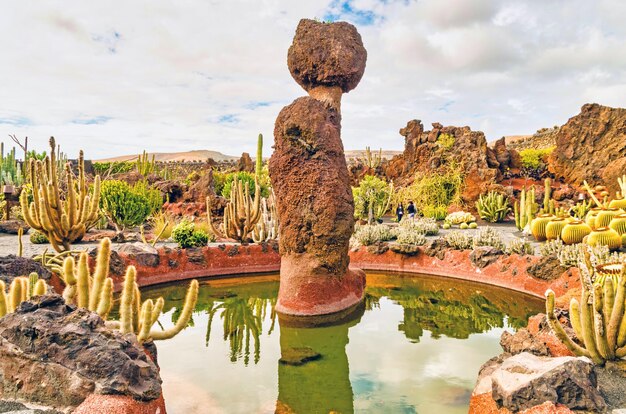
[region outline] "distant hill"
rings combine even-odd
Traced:
[[[241,157],[226,155],[217,151],[203,150],[195,150],[195,151],[164,153],[149,153],[149,157],[155,156],[155,160],[160,162],[181,161],[206,161],[209,157],[216,161],[236,161]],[[96,162],[109,162],[134,161],[138,158],[136,154],[93,160]],[[348,150],[344,152],[347,160],[365,156],[365,150]],[[382,150],[382,157],[389,160],[394,156],[403,153],[400,151],[396,151]],[[373,153],[377,154],[379,150],[372,150]]]
[[[229,161],[238,160],[239,157],[227,155],[216,151],[204,150],[196,150],[192,151],[167,153],[149,153],[149,157],[155,156],[155,160],[160,162],[181,161],[206,161],[209,157],[216,161]],[[96,160],[93,161],[100,162],[131,161],[137,160],[138,154],[134,154],[132,155],[126,155]]]

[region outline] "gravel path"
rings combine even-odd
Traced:
[[[479,231],[483,227],[490,226],[499,230],[503,240],[506,243],[515,238],[523,238],[523,234],[516,229],[514,223],[491,223],[479,222],[479,229],[467,229],[462,231],[472,235]],[[0,256],[4,256],[18,253],[18,239],[16,235],[0,234]],[[51,253],[53,248],[48,244],[43,244],[35,245],[30,243],[29,234],[23,236],[23,256],[30,257],[43,253],[47,249]],[[85,243],[81,242],[72,246],[77,250],[90,249],[98,244],[97,242],[89,242]],[[449,230],[440,229],[439,235],[428,237],[433,238],[439,237],[451,231],[458,230],[458,228],[453,228]],[[176,243],[168,242],[159,242],[156,247],[168,246],[173,248],[176,247]],[[537,253],[539,244],[531,237],[526,239],[531,242]],[[120,245],[119,243],[113,243],[113,249]],[[214,243],[213,245],[225,244],[223,243]],[[397,225],[394,223],[386,223],[384,224]]]

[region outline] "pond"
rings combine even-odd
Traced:
[[[480,366],[488,359],[500,353],[499,338],[503,330],[525,326],[528,316],[543,311],[543,300],[507,290],[458,280],[418,275],[368,273],[364,308],[349,322],[327,327],[305,328],[282,326],[272,309],[278,292],[278,275],[262,275],[201,281],[198,303],[190,326],[173,339],[158,342],[158,356],[168,414],[219,413],[423,413],[467,414],[469,400]],[[178,317],[188,282],[177,283],[142,290],[145,298],[165,297],[166,304],[160,322],[166,328]],[[300,365],[293,364],[312,359]]]

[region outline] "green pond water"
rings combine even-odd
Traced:
[[[352,321],[334,326],[311,328],[282,327],[273,310],[278,290],[278,275],[201,281],[199,299],[190,326],[173,339],[158,342],[158,356],[168,414],[221,413],[433,413],[467,413],[469,400],[480,366],[488,359],[500,353],[499,338],[503,330],[524,326],[528,316],[542,311],[543,300],[479,284],[429,276],[368,273],[365,307]],[[164,313],[159,322],[166,327],[172,325],[180,311],[188,282],[143,289],[144,298],[165,297]],[[283,364],[280,359],[303,350],[320,354],[320,358],[298,366]]]

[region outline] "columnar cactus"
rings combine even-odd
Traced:
[[[144,150],[142,154],[138,155],[136,163],[136,168],[139,173],[145,177],[150,174],[156,173],[156,167],[155,154],[152,154],[152,158],[149,158],[149,154]]]
[[[621,274],[618,280],[617,290],[614,289],[612,278],[606,278],[603,284],[596,283],[592,284],[594,270],[589,260],[589,254],[583,245],[585,259],[579,262],[582,285],[582,292],[580,302],[573,297],[570,303],[570,320],[577,340],[570,337],[566,332],[554,312],[554,307],[555,296],[552,290],[546,291],[546,311],[550,327],[557,336],[575,355],[590,357],[597,365],[603,365],[607,361],[623,358],[626,354],[626,321],[624,314],[626,295],[626,263],[622,267]]]
[[[14,278],[9,287],[8,295],[6,291],[6,286],[4,282],[0,280],[0,317],[4,317],[7,313],[11,313],[16,310],[20,303],[34,296],[44,295],[48,289],[46,282],[42,279],[39,279],[37,273],[32,273],[27,277],[18,277]]]
[[[377,154],[373,154],[369,146],[366,146],[364,157],[360,158],[364,165],[371,169],[375,169],[381,165],[382,159],[382,148],[380,148]]]
[[[256,164],[255,173],[257,177],[260,177],[262,169],[263,161],[263,153],[262,155],[263,147],[263,135],[259,133],[258,138],[257,147]]]
[[[139,342],[154,340],[168,339],[174,336],[187,326],[194,308],[197,301],[199,286],[197,280],[192,280],[187,293],[182,312],[174,327],[163,331],[151,329],[159,317],[164,306],[164,300],[161,296],[155,301],[150,299],[141,303],[141,296],[136,279],[136,270],[134,266],[130,266],[126,269],[119,309],[120,321],[107,321],[107,326],[114,329],[118,329],[123,333],[135,333]],[[66,302],[95,311],[106,321],[113,306],[113,280],[108,275],[111,250],[110,249],[110,239],[106,238],[101,241],[96,260],[96,265],[93,275],[89,271],[87,252],[81,253],[77,267],[73,257],[67,257],[64,262],[62,277],[66,285],[63,295]]]
[[[241,181],[235,176],[233,180],[232,188],[230,196],[230,200],[224,211],[224,221],[220,229],[213,224],[211,213],[211,199],[209,195],[206,200],[208,221],[212,230],[218,237],[225,238],[231,238],[243,242],[249,240],[254,229],[261,217],[262,211],[260,207],[261,201],[261,190],[256,176],[255,179],[255,194],[253,199],[250,195],[249,184]]]
[[[538,206],[535,200],[535,190],[533,185],[527,192],[525,188],[521,191],[520,199],[514,203],[514,210],[516,226],[521,231],[525,230],[527,226],[535,217],[538,210]]]
[[[98,219],[98,209],[100,189],[100,178],[96,175],[91,195],[85,180],[83,151],[80,151],[78,165],[79,173],[78,180],[75,182],[69,163],[65,167],[66,171],[65,178],[65,195],[59,183],[54,138],[50,139],[51,153],[42,161],[31,159],[29,167],[29,175],[32,186],[33,203],[29,203],[27,191],[22,191],[20,199],[21,207],[25,221],[31,227],[45,235],[55,250],[59,252],[70,250],[71,244],[81,239],[88,230],[95,225]]]

